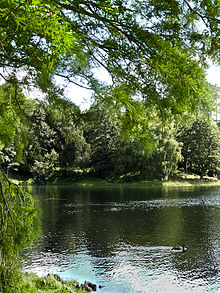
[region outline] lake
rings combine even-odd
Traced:
[[[34,250],[26,249],[24,259],[24,270],[42,275],[50,273],[57,273],[64,279],[70,280],[75,279],[82,283],[86,280],[93,282],[104,287],[96,292],[110,293],[165,292],[215,293],[220,292],[220,187],[172,187],[168,188],[144,186],[137,187],[129,185],[91,187],[61,186],[29,187],[41,211],[42,227],[42,234]],[[188,248],[186,252],[174,252],[171,247],[177,245],[186,244]]]

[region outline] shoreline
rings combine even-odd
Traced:
[[[69,281],[63,279],[57,274],[49,274],[45,276],[41,277],[34,273],[30,273],[26,272],[22,274],[22,281],[21,286],[22,292],[33,293],[41,292],[42,293],[67,293],[65,292],[74,293],[83,293],[88,292],[97,291],[97,288],[101,289],[102,287],[101,285],[97,286],[97,285],[88,281],[86,281],[82,284],[81,284],[77,281],[73,280]]]
[[[174,187],[207,186],[220,186],[220,182],[217,178],[209,177],[205,177],[202,181],[197,178],[178,178],[171,180],[166,181],[160,180],[130,180],[126,181],[120,180],[107,180],[94,177],[86,176],[87,177],[78,178],[78,181],[71,178],[60,178],[54,181],[49,180],[43,184],[36,184],[32,178],[26,179],[15,178],[13,177],[9,177],[12,183],[22,186],[31,186],[35,185],[44,186],[55,185],[53,186],[64,185],[73,185],[83,187],[94,187],[101,186],[105,187],[122,186],[133,186],[133,187],[137,186],[149,187],[147,186],[156,187]]]

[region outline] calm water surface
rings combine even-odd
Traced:
[[[51,273],[57,273],[66,280],[75,279],[81,282],[87,280],[105,286],[97,291],[106,293],[169,292],[215,293],[220,292],[220,188],[216,187],[161,188],[157,187],[133,187],[128,185],[116,187],[86,187],[60,186],[32,187],[31,191],[42,211],[42,235],[36,247],[31,251],[27,249],[25,253],[24,266],[25,271],[34,272],[40,275]],[[172,252],[171,247],[176,244],[185,244],[189,247],[186,253]]]

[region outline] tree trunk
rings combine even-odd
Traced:
[[[203,179],[204,173],[205,172],[201,171],[200,176],[200,181],[203,181],[204,177]]]

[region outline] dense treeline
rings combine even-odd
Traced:
[[[212,120],[205,116],[197,116],[189,122],[179,121],[170,113],[162,117],[155,107],[151,107],[150,114],[140,124],[134,123],[132,127],[128,125],[127,111],[118,111],[110,107],[106,107],[102,104],[94,103],[88,111],[82,113],[79,108],[69,101],[63,100],[58,100],[55,105],[43,101],[29,100],[20,92],[23,102],[23,121],[19,121],[14,141],[1,150],[1,164],[7,174],[11,171],[33,178],[36,183],[43,184],[58,177],[77,179],[80,175],[91,175],[99,178],[129,180],[133,178],[169,180],[177,174],[178,169],[198,174],[202,177],[207,174],[218,176],[220,165],[220,136],[219,129]],[[25,129],[25,138],[20,140],[19,129]],[[126,136],[126,127],[130,134]],[[141,131],[135,128],[142,127]],[[2,85],[3,90],[7,85]]]

